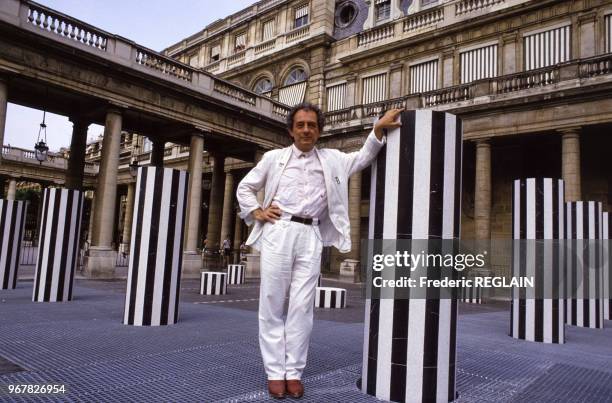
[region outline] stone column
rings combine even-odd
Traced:
[[[240,262],[240,246],[242,243],[242,221],[238,213],[235,214],[234,238],[233,242],[234,254],[234,263],[237,264]]]
[[[123,230],[122,238],[123,242],[121,247],[121,251],[125,253],[129,253],[130,249],[131,233],[132,229],[132,225],[134,206],[135,186],[135,182],[133,182],[128,184],[125,216]]]
[[[7,84],[5,80],[0,77],[0,148],[4,143],[4,136],[6,120],[7,106],[8,93]],[[2,154],[0,151],[0,165],[2,158]]]
[[[16,196],[16,180],[11,178],[9,181],[9,184],[7,194],[7,200],[15,200]]]
[[[360,254],[361,238],[360,234],[361,214],[361,196],[362,172],[357,172],[350,178],[348,199],[349,205],[349,215],[352,247],[350,252],[342,263],[340,269],[340,276],[345,279],[351,282],[357,280],[358,272],[358,266],[360,259]]]
[[[221,222],[220,217],[222,216],[224,189],[224,155],[213,155],[213,171],[209,207],[208,228],[207,237],[209,245],[214,248],[220,246],[221,241],[220,237],[221,233]]]
[[[156,140],[152,142],[152,146],[150,162],[151,166],[159,167],[163,167],[164,156],[165,148],[165,141]]]
[[[562,178],[565,183],[565,201],[568,202],[581,200],[581,169],[579,128],[573,128],[561,131],[560,130],[562,137]]]
[[[475,205],[474,209],[475,231],[475,240],[489,240],[491,233],[490,229],[491,227],[491,146],[489,140],[481,140],[476,142],[476,163],[475,186]]]
[[[94,193],[92,197],[90,208],[89,216],[88,231],[87,242],[90,246],[92,241],[93,223],[93,212],[95,209],[95,202],[96,198]],[[41,195],[44,191],[44,187],[41,192]]]
[[[197,251],[199,240],[200,220],[200,216],[202,205],[202,160],[204,144],[204,138],[199,134],[194,134],[191,138],[188,170],[189,172],[188,194],[186,218],[186,233],[183,257],[183,275],[189,277],[195,277],[199,276],[202,265],[202,260]]]
[[[70,152],[67,169],[65,187],[71,189],[82,190],[84,173],[87,132],[89,124],[85,121],[77,118],[71,118],[73,125],[73,129],[70,148]]]
[[[117,189],[117,178],[122,122],[122,116],[120,111],[116,109],[109,109],[106,116],[105,127],[102,148],[102,154],[96,190],[96,196],[97,200],[93,214],[92,243],[84,272],[86,276],[94,278],[113,278],[115,274],[116,252],[112,249],[113,233],[113,228],[115,221],[115,213]]]
[[[230,172],[225,173],[225,187],[223,201],[223,209],[221,231],[220,242],[223,242],[227,237],[231,236],[231,231],[232,217],[234,216],[233,207],[233,203],[235,198],[233,190],[234,188],[234,175]],[[231,246],[236,247],[236,244]]]

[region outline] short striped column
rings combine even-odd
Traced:
[[[458,240],[460,231],[462,132],[461,120],[451,114],[426,110],[401,112],[402,128],[389,131],[386,146],[378,155],[372,167],[370,205],[369,239],[448,240]],[[385,289],[386,299],[374,292],[366,299],[365,313],[363,359],[361,387],[363,391],[380,399],[402,402],[448,402],[455,399],[457,297],[455,292],[451,298],[440,298],[440,289],[421,290],[422,298],[414,297],[407,299],[399,299],[395,289]],[[407,270],[397,270],[390,276],[411,276]],[[387,271],[373,273],[386,279]],[[437,270],[427,271],[427,276],[439,274]],[[371,262],[374,251],[370,250],[368,256]]]
[[[559,240],[564,239],[564,180],[547,178],[527,178],[513,181],[513,240],[512,273],[515,278],[524,277],[533,278],[535,286],[524,288],[513,287],[512,292],[510,331],[511,336],[516,339],[538,342],[561,344],[565,343],[564,318],[563,271],[564,249]]]
[[[566,214],[566,235],[567,239],[566,274],[566,287],[567,291],[565,305],[566,324],[580,327],[597,328],[603,328],[604,312],[602,254],[601,242],[603,233],[602,228],[602,203],[593,201],[565,202]]]
[[[481,287],[463,287],[461,290],[461,294],[460,301],[465,303],[478,304],[482,304],[482,291]]]
[[[603,273],[604,295],[604,320],[612,320],[612,250],[610,236],[610,232],[612,221],[612,214],[604,211],[602,225],[603,229],[602,233],[603,237]]]
[[[315,302],[315,307],[320,308],[346,308],[346,301],[347,291],[346,289],[330,287],[316,287]]]
[[[20,260],[21,244],[23,236],[28,201],[17,201],[0,199],[0,290],[15,289],[17,280],[18,270]]]
[[[238,264],[231,264],[227,266],[227,284],[232,285],[239,285],[245,283],[245,266]]]
[[[227,274],[223,272],[201,272],[201,280],[200,295],[222,295],[226,294],[227,284],[226,285],[227,279],[226,281]]]
[[[60,188],[47,188],[44,192],[40,229],[38,253],[33,293],[33,302],[64,302],[72,300],[73,282],[78,259],[80,231],[84,198],[82,192],[77,190]]]
[[[182,251],[187,193],[188,174],[184,171],[149,166],[139,168],[137,177],[128,274],[126,299],[123,323],[127,325],[144,326],[156,326],[174,324],[178,319],[179,294],[182,263]]]

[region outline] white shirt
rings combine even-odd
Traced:
[[[291,147],[292,153],[280,179],[277,191],[273,199],[273,203],[277,205],[283,211],[289,214],[307,218],[318,218],[327,213],[327,197],[323,169],[314,149],[308,152],[302,152],[293,144]]]

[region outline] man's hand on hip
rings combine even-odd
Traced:
[[[401,123],[398,118],[403,109],[391,109],[386,112],[375,124],[374,129],[375,134],[379,141],[382,140],[383,134],[383,129],[392,129],[400,127]]]
[[[261,208],[253,211],[253,216],[256,220],[264,222],[270,222],[274,224],[276,220],[280,219],[282,213],[281,209],[277,206],[273,204],[267,208],[262,210]]]

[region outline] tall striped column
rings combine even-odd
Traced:
[[[575,326],[593,328],[603,328],[604,309],[603,286],[602,253],[601,243],[603,234],[602,227],[602,203],[590,201],[565,202],[566,212],[566,235],[568,247],[566,261],[566,293],[565,309],[566,323]]]
[[[33,302],[62,302],[71,301],[75,271],[78,260],[80,233],[84,197],[82,192],[77,190],[61,188],[48,188],[44,190],[41,218],[38,253],[33,293]]]
[[[564,245],[560,243],[564,236],[564,181],[560,179],[542,178],[515,179],[513,186],[512,216],[513,220],[513,245],[512,270],[514,278],[525,277],[534,279],[533,287],[513,287],[511,308],[510,335],[516,339],[538,342],[561,344],[565,343],[565,332],[563,280]]]
[[[144,326],[157,326],[177,323],[182,257],[188,174],[184,171],[151,166],[139,168],[137,178],[128,275],[126,298],[123,323],[127,325]]]
[[[17,201],[0,199],[0,290],[15,289],[17,280],[18,270],[20,259],[21,243],[23,236],[27,206],[28,201]]]
[[[604,308],[604,320],[612,320],[612,252],[612,247],[610,237],[610,230],[612,222],[612,215],[608,212],[604,212],[602,216],[603,218],[602,224],[603,248],[603,264]]]
[[[369,234],[369,239],[457,240],[460,233],[460,207],[462,140],[462,127],[460,119],[451,114],[427,110],[403,111],[401,115],[402,127],[388,132],[386,146],[379,154],[372,167]],[[452,298],[440,298],[440,289],[421,290],[421,297],[411,295],[410,299],[400,299],[394,289],[377,290],[366,298],[362,376],[361,387],[363,391],[380,399],[402,402],[447,402],[455,399],[455,378],[457,300],[455,292]],[[368,270],[372,270],[372,255],[379,252],[377,246],[370,245]],[[411,275],[405,270],[396,270],[391,275],[396,277]],[[427,275],[437,275],[438,270],[428,271]],[[384,270],[373,276],[387,276]]]

